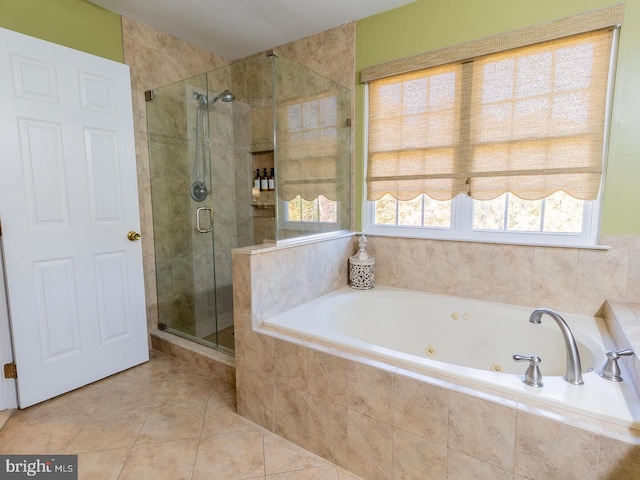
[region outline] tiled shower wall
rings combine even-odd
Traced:
[[[124,61],[130,67],[134,114],[134,121],[141,228],[148,330],[152,331],[156,329],[158,321],[158,305],[156,287],[156,273],[152,208],[146,108],[144,91],[172,83],[229,64],[227,60],[167,34],[155,28],[122,16],[124,55]]]
[[[236,367],[238,412],[247,418],[369,480],[386,479],[522,479],[547,480],[551,478],[581,479],[640,478],[640,433],[564,411],[438,377],[382,363],[363,355],[262,327],[263,319],[312,299],[347,283],[348,256],[357,251],[354,237],[288,248],[247,249],[234,252],[234,275],[236,323]],[[493,299],[492,291],[531,301],[563,299],[563,290],[575,311],[578,297],[595,306],[611,292],[632,290],[638,277],[639,243],[636,238],[613,238],[611,251],[552,249],[473,244],[370,237],[370,248],[376,255],[378,282],[429,291],[431,279],[424,270],[445,266],[454,278],[441,275],[442,283],[433,289],[452,288],[447,293]],[[533,274],[560,275],[548,288],[555,296],[544,297],[534,294]],[[466,276],[481,268],[489,269],[489,274],[477,271],[478,279],[466,281]],[[510,280],[493,281],[500,271],[509,275]],[[588,269],[594,279],[591,284],[580,272]],[[527,285],[512,280],[519,275],[529,279]],[[598,284],[595,278],[609,279],[615,284]],[[520,255],[531,260],[517,264]],[[469,264],[464,267],[455,263],[461,260]],[[414,275],[408,280],[398,280],[405,275]],[[579,286],[592,292],[575,291]],[[490,290],[480,281],[489,282]]]
[[[156,330],[158,305],[156,287],[156,273],[150,180],[147,123],[144,91],[162,86],[228,65],[230,61],[167,34],[155,28],[122,16],[124,52],[125,63],[130,66],[133,98],[134,118],[142,242],[148,326],[150,331]],[[355,23],[351,22],[330,30],[275,48],[274,53],[279,53],[351,89],[353,98],[355,71]]]

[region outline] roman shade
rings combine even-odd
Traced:
[[[560,190],[578,199],[591,200],[597,198],[601,181],[608,84],[614,26],[622,21],[623,8],[618,6],[514,32],[397,61],[363,70],[362,78],[369,83],[369,117],[367,179],[367,199],[376,201],[387,193],[399,200],[410,200],[423,193],[437,200],[449,200],[462,193],[480,200],[490,200],[508,191],[526,200],[540,199]]]
[[[348,128],[344,125],[339,125],[340,112],[345,111],[344,99],[337,92],[332,91],[285,101],[280,104],[277,110],[277,124],[281,134],[277,146],[278,152],[279,198],[289,201],[299,195],[306,200],[312,200],[322,195],[332,200],[338,200],[337,187],[341,163],[345,163],[345,156],[348,152],[344,147]]]

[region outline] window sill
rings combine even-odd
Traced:
[[[421,239],[425,240],[448,241],[471,243],[498,244],[505,245],[512,245],[528,247],[565,248],[575,249],[596,250],[610,250],[612,246],[593,244],[567,243],[558,243],[539,241],[541,242],[525,241],[511,241],[506,239],[470,238],[462,238],[445,235],[443,231],[441,235],[428,236],[413,234],[409,231],[398,233],[381,232],[379,228],[367,229],[363,233],[368,236],[372,236],[394,238]]]

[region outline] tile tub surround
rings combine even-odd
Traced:
[[[472,478],[585,479],[640,478],[640,432],[506,395],[439,376],[388,364],[344,349],[315,342],[261,326],[263,319],[346,284],[347,257],[355,251],[355,241],[352,237],[343,247],[342,260],[324,271],[340,268],[344,270],[310,277],[326,252],[337,249],[338,240],[286,248],[261,249],[234,253],[234,285],[241,284],[235,295],[238,414],[243,416],[366,479],[461,479]],[[377,269],[386,270],[385,257],[399,255],[388,247],[376,251]],[[450,241],[435,246],[447,257]],[[580,461],[566,462],[569,454]],[[517,263],[519,254],[516,248],[513,261]]]

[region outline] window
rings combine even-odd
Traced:
[[[304,199],[298,195],[293,199],[287,202],[286,215],[286,221],[291,222],[335,223],[338,221],[337,205],[337,201],[332,201],[321,195],[310,201]]]
[[[338,96],[331,92],[323,94],[303,97],[294,99],[284,103],[281,113],[281,123],[284,128],[284,134],[279,147],[283,152],[280,172],[281,178],[279,196],[285,200],[284,208],[287,222],[322,223],[338,223],[338,203],[335,199],[336,195],[337,162],[339,157],[338,112]],[[333,201],[326,196],[334,197]]]
[[[606,16],[595,21],[595,30],[568,36],[552,33],[551,38],[540,42],[541,33],[524,34],[537,42],[496,52],[496,42],[514,43],[521,36],[515,32],[505,38],[485,40],[486,46],[451,47],[452,52],[439,52],[417,61],[429,64],[428,68],[407,68],[408,59],[392,67],[411,71],[392,75],[387,64],[361,73],[367,84],[368,107],[367,200],[366,229],[370,232],[435,237],[575,245],[595,243],[606,131],[608,85],[614,29],[599,23],[616,24],[622,15],[612,7]],[[466,57],[465,53],[484,49],[493,52]],[[458,55],[455,61],[446,62],[447,54]]]

